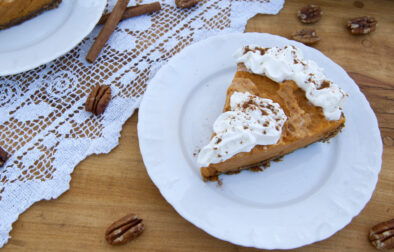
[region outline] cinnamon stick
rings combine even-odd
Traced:
[[[121,20],[146,14],[148,14],[161,10],[161,7],[160,2],[152,2],[154,3],[139,5],[135,6],[127,7],[123,14],[121,18]],[[108,14],[104,14],[99,21],[98,24],[104,24],[107,20],[110,14],[109,12]]]
[[[129,0],[118,0],[114,8],[96,39],[86,57],[86,60],[91,63],[93,63],[105,45],[116,26],[119,22],[128,4]]]

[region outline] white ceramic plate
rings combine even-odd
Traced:
[[[63,0],[59,7],[55,9],[47,11],[40,15],[19,25],[4,30],[0,30],[0,76],[14,74],[29,70],[49,62],[66,53],[72,49],[90,33],[100,19],[106,5],[106,0]]]
[[[268,34],[246,33],[213,37],[188,47],[171,59],[156,75],[150,83],[140,107],[138,129],[140,148],[149,175],[162,194],[181,216],[213,236],[239,245],[270,249],[289,249],[312,243],[329,237],[349,223],[362,209],[369,200],[375,187],[381,166],[382,144],[376,118],[368,102],[357,86],[344,70],[320,52],[304,45],[281,37]],[[221,112],[224,104],[226,92],[236,70],[236,63],[232,56],[235,50],[247,44],[258,44],[266,47],[273,46],[295,45],[303,51],[305,58],[314,60],[325,69],[325,74],[351,95],[343,109],[347,119],[345,130],[328,143],[317,143],[285,156],[281,162],[273,162],[270,167],[263,172],[244,171],[236,175],[222,175],[223,185],[219,186],[212,182],[204,183],[201,177],[194,153],[209,141],[212,131],[213,122]]]

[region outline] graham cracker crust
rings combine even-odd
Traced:
[[[241,167],[236,171],[233,171],[225,173],[221,173],[217,172],[215,175],[207,177],[203,177],[204,182],[205,181],[218,181],[219,177],[219,175],[224,174],[230,175],[233,174],[237,174],[244,170],[250,170],[254,172],[263,171],[265,170],[260,167],[263,166],[266,168],[270,166],[271,161],[282,161],[281,159],[284,155],[278,155],[266,160],[253,164],[247,166]],[[331,132],[326,136],[315,142],[329,142],[330,139],[334,137],[341,132],[345,125],[343,122],[336,130],[335,130]],[[312,144],[314,143],[312,143],[304,147],[305,148]],[[286,153],[285,155],[290,154],[291,153]]]
[[[13,20],[12,21],[2,25],[0,25],[0,30],[9,28],[13,26],[18,25],[28,20],[37,16],[43,12],[47,10],[53,9],[58,7],[58,5],[63,1],[61,0],[53,0],[52,2],[48,4],[43,6],[42,8],[23,17]]]

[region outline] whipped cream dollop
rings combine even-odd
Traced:
[[[228,159],[240,152],[249,152],[255,145],[269,145],[276,144],[280,138],[282,132],[282,128],[287,118],[280,105],[269,99],[264,99],[249,93],[234,92],[230,98],[230,102],[231,110],[223,113],[217,118],[213,125],[214,137],[210,140],[209,144],[201,149],[198,158],[198,162],[203,166],[207,166],[212,163],[218,163]]]
[[[294,81],[299,87],[305,91],[306,97],[313,105],[321,107],[323,111],[324,115],[327,120],[337,120],[341,117],[342,111],[342,106],[347,95],[346,93],[324,75],[323,70],[313,61],[304,59],[301,51],[297,48],[292,46],[264,48],[256,46],[248,46],[238,50],[235,54],[237,63],[243,63],[249,71],[265,76],[279,83],[288,80]]]

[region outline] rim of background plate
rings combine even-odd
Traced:
[[[28,52],[34,50],[38,46],[53,44],[62,39],[66,38],[68,39],[67,43],[64,47],[58,48],[52,52],[48,53],[46,52],[43,57],[39,58],[35,62],[31,62],[27,64],[21,64],[5,70],[0,68],[0,76],[14,75],[20,73],[34,69],[40,66],[50,62],[62,56],[70,51],[76,47],[94,28],[97,24],[101,17],[105,9],[108,0],[76,0],[75,4],[82,1],[83,2],[89,1],[98,3],[101,5],[97,5],[97,9],[96,14],[92,19],[82,25],[78,26],[79,36],[71,37],[66,34],[62,34],[62,30],[61,28],[54,33],[49,36],[38,43],[20,50],[21,52],[28,54]],[[73,11],[62,26],[73,26],[74,22]],[[75,6],[72,7],[75,9]],[[39,18],[39,16],[35,18]]]

